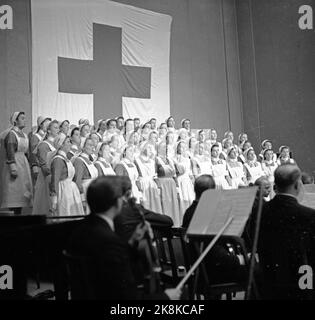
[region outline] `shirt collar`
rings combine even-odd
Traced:
[[[58,150],[58,154],[62,156],[68,161],[68,160],[67,156],[65,152],[61,150]]]
[[[113,232],[115,231],[114,224],[113,220],[107,216],[103,214],[98,214],[96,215],[102,219],[107,222]]]
[[[277,195],[285,196],[292,197],[292,198],[297,199],[297,197],[291,194],[285,193],[277,193]]]
[[[45,136],[45,132],[41,129],[37,132],[41,137],[44,137]]]

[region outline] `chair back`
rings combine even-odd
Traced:
[[[163,228],[153,228],[154,236],[157,246],[157,250],[161,268],[162,268],[162,274],[169,274],[169,283],[173,285],[177,284],[183,276],[185,272],[181,272],[179,268],[184,266],[186,271],[190,268],[189,261],[187,254],[186,244],[184,240],[184,229],[180,228]]]
[[[70,290],[71,300],[93,300],[97,298],[95,293],[92,268],[93,264],[91,257],[76,256],[71,254],[64,250],[63,254],[66,263]]]

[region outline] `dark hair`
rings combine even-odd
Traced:
[[[132,189],[132,186],[131,181],[129,177],[130,176],[119,176],[122,192],[122,194],[124,194]]]
[[[116,119],[110,119],[106,122],[107,128],[108,128],[111,122],[115,122],[117,126],[117,122]]]
[[[61,122],[60,127],[61,128],[66,121],[69,125],[70,124],[69,120],[65,120]]]
[[[132,120],[136,121],[134,120],[139,120],[140,122],[140,118],[137,117]]]
[[[105,124],[107,127],[106,120],[102,119],[99,123],[97,127],[97,132],[101,131],[100,130],[100,126],[101,128],[102,123],[106,123]]]
[[[250,144],[252,143],[248,140],[246,140],[243,144],[242,149],[243,153],[245,151],[244,146],[246,143],[250,143]]]
[[[266,153],[269,151],[273,152],[273,153],[275,152],[271,149],[265,149],[263,152],[263,158],[265,161],[266,157]]]
[[[75,131],[79,131],[80,133],[80,128],[78,127],[74,127],[71,131],[70,137],[72,137],[74,135]]]
[[[166,122],[167,127],[169,127],[169,120],[172,119],[174,120],[174,118],[175,117],[171,116],[167,118],[165,122]]]
[[[276,170],[274,174],[275,180],[275,184],[277,188],[278,191],[283,192],[281,191],[286,191],[289,187],[295,184],[297,180],[301,177],[301,172],[299,168],[296,165],[292,164],[285,164],[280,166],[276,169]]]
[[[196,195],[196,199],[199,199],[204,191],[208,190],[209,189],[215,189],[215,182],[212,176],[210,175],[200,175],[195,181],[194,190]]]
[[[124,124],[126,127],[126,123],[131,121],[135,121],[131,118],[127,118],[129,119],[126,119]]]
[[[166,126],[168,125],[164,122],[163,122],[161,123],[160,124],[159,129],[161,129],[162,125],[166,125]]]
[[[91,214],[95,214],[105,212],[109,210],[109,209],[117,204],[117,201],[122,195],[121,179],[116,176],[101,176],[92,181],[88,188],[87,193],[87,202],[91,210]]]
[[[302,172],[301,177],[302,183],[305,184],[314,184],[314,177],[310,174],[306,172]]]
[[[85,123],[83,124],[82,124],[81,128],[78,129],[80,129],[80,133],[81,133],[84,127],[87,126],[90,128],[90,125]]]
[[[21,113],[20,111],[16,118],[16,121],[15,122],[18,120],[21,115],[25,115],[25,112],[22,111]]]
[[[219,149],[219,144],[216,143],[212,145],[210,150],[212,153],[212,151],[214,147],[218,147]]]

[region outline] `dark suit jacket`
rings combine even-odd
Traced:
[[[95,293],[97,299],[108,300],[121,300],[147,298],[145,299],[153,298],[166,299],[166,294],[161,294],[155,297],[142,297],[138,294],[134,277],[131,267],[131,257],[133,253],[133,249],[129,246],[127,242],[117,235],[110,227],[107,222],[98,216],[90,215],[80,225],[71,236],[68,244],[67,251],[73,255],[90,257],[93,262],[91,273],[91,279]]]
[[[240,281],[244,280],[244,274],[245,270],[240,264],[238,258],[234,255],[229,253],[226,247],[226,241],[224,240],[222,241],[218,241],[210,251],[205,259],[206,268],[208,273],[209,282],[212,284],[227,281]],[[186,211],[184,215],[182,227],[186,229],[188,228],[196,210],[199,201],[194,200],[190,207]],[[192,238],[189,245],[191,257],[195,260],[200,255],[196,251],[193,242]],[[205,246],[209,243],[209,239],[205,241]],[[199,280],[203,281],[202,279]]]
[[[186,229],[188,228],[192,218],[194,214],[198,204],[198,201],[194,200],[190,207],[188,208],[187,209],[184,215],[183,220],[182,227]]]
[[[314,268],[314,262],[315,226],[315,210],[304,206],[300,205],[295,198],[284,195],[276,195],[275,198],[268,202],[263,207],[258,250],[260,260],[264,273],[266,287],[268,298],[295,298],[303,291],[298,288],[298,281],[301,276],[297,273],[300,265],[309,264]],[[281,286],[284,290],[278,290]],[[290,287],[292,289],[290,294]]]
[[[170,228],[174,225],[172,219],[168,216],[156,213],[146,209],[138,204],[134,204],[132,207],[129,203],[123,204],[123,206],[120,214],[116,217],[114,221],[115,225],[115,229],[118,234],[126,240],[129,240],[137,225],[143,221],[139,210],[143,210],[142,211],[146,220],[150,223],[152,228],[157,227],[166,227]]]

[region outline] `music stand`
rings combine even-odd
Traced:
[[[210,243],[197,260],[182,281],[178,284],[177,288],[181,288],[191,275],[199,266],[207,254],[221,236],[229,236],[235,238],[240,238],[242,234],[252,209],[253,203],[257,193],[257,187],[253,187],[234,190],[208,190],[203,193],[191,222],[187,231],[187,236],[192,240],[213,238]]]

